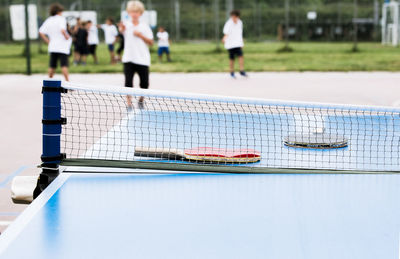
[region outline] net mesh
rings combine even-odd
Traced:
[[[68,123],[63,126],[61,146],[68,160],[79,159],[84,164],[86,160],[125,162],[135,161],[137,167],[141,164],[156,163],[169,168],[174,165],[210,164],[206,161],[193,161],[176,157],[158,158],[135,154],[135,147],[147,147],[168,150],[183,150],[198,147],[209,147],[223,149],[251,149],[261,152],[261,161],[237,164],[218,162],[208,165],[213,167],[226,166],[246,171],[276,168],[299,169],[314,169],[364,171],[399,171],[400,120],[400,111],[386,108],[343,106],[265,101],[261,100],[173,94],[166,94],[162,92],[115,88],[85,88],[70,84],[64,87],[74,90],[62,95],[62,116],[67,118]],[[302,143],[297,147],[284,145],[289,136],[305,136],[316,136],[322,142],[319,148],[308,148]],[[332,136],[339,136],[347,141],[343,147],[338,148],[326,146]],[[133,108],[127,107],[127,95],[132,96]],[[141,96],[145,96],[143,104],[138,101]],[[315,147],[315,143],[309,143],[311,147]]]

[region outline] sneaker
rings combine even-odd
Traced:
[[[140,97],[138,101],[138,105],[139,109],[144,109],[144,97],[142,97],[144,96]]]
[[[240,71],[240,75],[247,78],[248,76],[246,72],[244,71]]]
[[[233,72],[231,72],[230,75],[232,79],[236,79],[235,73]]]

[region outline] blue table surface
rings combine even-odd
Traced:
[[[400,175],[337,175],[233,174],[171,174],[163,175],[62,173],[19,217],[0,237],[0,258],[7,258],[167,258],[252,258],[363,259],[399,259],[400,206]]]

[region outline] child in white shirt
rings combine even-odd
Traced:
[[[97,46],[99,43],[98,31],[97,27],[93,24],[93,22],[89,20],[87,23],[88,39],[89,50],[89,54],[93,56],[94,62],[96,64],[98,64],[98,61],[96,53]]]
[[[106,23],[98,26],[100,28],[104,31],[105,39],[105,43],[107,44],[110,54],[111,64],[115,64],[116,63],[114,51],[114,45],[116,41],[116,38],[118,34],[118,31],[116,27],[112,18],[110,17],[106,19]]]
[[[63,76],[64,76],[66,81],[69,81],[69,75],[68,68],[69,64],[68,59],[70,52],[71,45],[72,41],[70,36],[67,30],[67,20],[61,15],[64,9],[62,5],[58,4],[52,4],[50,7],[50,17],[46,19],[39,29],[39,34],[42,39],[48,44],[48,51],[50,55],[48,74],[51,79],[54,75],[59,60],[60,64]]]
[[[160,26],[157,35],[156,34],[158,41],[158,55],[160,63],[162,60],[162,56],[164,52],[166,53],[168,62],[171,62],[169,47],[170,46],[169,35],[168,33],[163,26]]]
[[[229,54],[230,73],[231,77],[235,79],[234,66],[235,57],[238,57],[240,70],[240,75],[244,77],[248,77],[244,69],[244,62],[243,51],[242,49],[244,45],[243,38],[243,24],[240,18],[240,11],[234,9],[230,14],[230,18],[225,24],[223,30],[224,36],[222,40]]]
[[[147,89],[149,86],[149,68],[151,61],[149,46],[153,45],[153,33],[148,24],[140,22],[140,18],[144,11],[144,6],[142,2],[138,1],[129,1],[127,4],[127,11],[132,20],[120,23],[119,29],[125,40],[124,51],[122,61],[124,66],[125,84],[126,87],[133,87],[133,78],[135,73],[138,73],[140,80],[140,88]],[[128,108],[132,108],[131,96],[127,96],[127,102]],[[139,97],[139,108],[143,108],[144,97]]]

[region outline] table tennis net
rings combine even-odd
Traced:
[[[400,171],[400,110],[395,108],[299,103],[265,100],[189,94],[161,91],[134,89],[106,86],[92,86],[64,83],[63,87],[69,91],[62,94],[62,117],[67,118],[67,123],[63,126],[61,138],[61,151],[67,156],[61,164],[68,165],[165,169],[207,171],[250,172],[303,172],[303,170],[361,172],[387,172]],[[134,153],[137,147],[147,147],[168,150],[185,150],[197,147],[209,147],[219,149],[250,149],[260,152],[260,161],[243,163],[196,161],[189,159],[170,157],[157,158]],[[346,140],[345,146],[307,146],[307,136],[319,137],[319,141],[332,142],[336,137]],[[298,146],[287,145],[288,136],[303,137]],[[127,106],[127,95],[132,97],[132,107]],[[144,97],[144,101],[140,102],[140,97]]]

